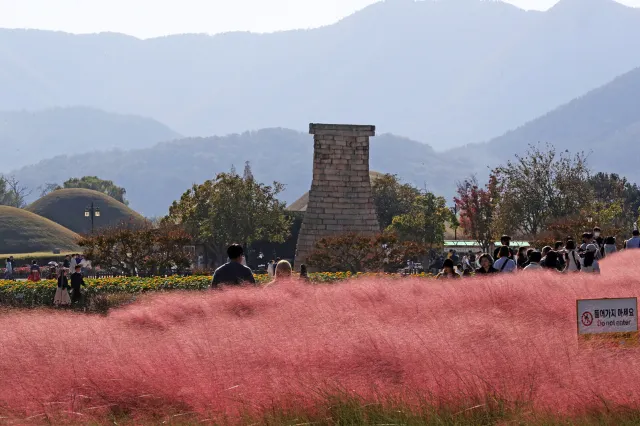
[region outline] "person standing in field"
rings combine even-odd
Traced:
[[[544,262],[540,263],[542,267],[550,270],[560,271],[558,263],[559,253],[551,249],[551,251],[549,251],[545,257]]]
[[[616,242],[616,238],[612,236],[609,236],[605,238],[604,243],[604,250],[605,256],[611,255],[617,251]]]
[[[524,271],[528,271],[529,272],[543,269],[543,268],[540,263],[542,259],[542,253],[538,251],[533,251],[529,253],[529,263],[524,269]]]
[[[519,270],[523,270],[528,264],[529,259],[527,253],[528,248],[524,246],[523,246],[518,249],[517,260],[516,258],[517,264],[518,271]]]
[[[493,258],[488,254],[484,254],[479,257],[480,267],[475,270],[475,274],[490,274],[500,272],[493,267]]]
[[[597,259],[598,249],[597,244],[590,244],[586,247],[586,251],[582,260],[581,270],[582,272],[599,274],[600,272],[599,264]]]
[[[224,265],[218,268],[214,273],[212,283],[212,288],[217,288],[222,285],[241,285],[246,283],[255,284],[255,279],[250,268],[244,265],[243,266],[244,254],[243,248],[237,244],[232,244],[227,250],[229,261]]]
[[[501,246],[495,248],[494,253],[494,259],[498,259],[500,256],[500,252],[501,248],[506,246],[509,250],[509,255],[508,257],[512,259],[513,257],[513,253],[510,248],[511,237],[508,235],[503,235],[501,238]]]
[[[640,249],[640,233],[637,229],[633,231],[632,238],[626,241],[625,248],[628,249]]]
[[[267,273],[269,278],[273,278],[273,277],[275,273],[275,264],[274,260],[271,260],[267,266]]]
[[[511,252],[509,246],[504,245],[499,248],[499,253],[498,251],[499,258],[494,264],[494,268],[498,270],[498,271],[502,273],[506,273],[515,272],[517,268],[515,261],[510,258]]]
[[[83,276],[81,272],[81,264],[76,264],[75,268],[75,272],[71,276],[71,290],[72,288],[71,302],[72,306],[78,305],[82,299],[82,294],[81,287],[84,286],[86,287],[86,283],[84,281]]]
[[[557,241],[554,246],[554,250],[557,254],[557,268],[559,271],[563,271],[566,267],[566,263],[563,255],[565,250],[564,247],[564,243],[561,241]]]
[[[305,264],[301,264],[303,265],[300,265],[300,279],[305,281],[309,281],[308,270],[306,265]]]
[[[443,264],[443,268],[441,272],[436,276],[436,279],[457,279],[461,278],[459,274],[455,272],[453,259],[446,259]]]
[[[30,273],[27,280],[33,282],[37,282],[41,281],[40,267],[38,265],[36,260],[34,260],[31,265],[30,268]]]
[[[12,280],[13,278],[13,258],[11,257],[6,259],[5,268],[5,272],[4,279],[7,280]]]
[[[576,244],[574,240],[567,240],[565,247],[565,260],[566,266],[563,272],[580,272],[582,266],[581,263],[581,259],[577,252]]]
[[[66,268],[62,268],[59,274],[57,287],[54,299],[54,305],[59,306],[68,306],[71,302],[68,290],[69,285]]]

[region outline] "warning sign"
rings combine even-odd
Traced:
[[[637,298],[622,298],[618,299],[599,299],[577,300],[577,315],[578,335],[583,338],[589,339],[591,337],[610,338],[630,342],[637,343],[638,339],[638,321]]]

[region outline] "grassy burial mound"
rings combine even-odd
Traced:
[[[52,252],[55,247],[65,251],[73,251],[78,250],[77,242],[80,236],[72,231],[50,220],[28,211],[6,206],[0,206],[0,253],[21,253],[44,252]]]
[[[40,199],[28,206],[27,210],[49,219],[79,234],[91,232],[91,219],[85,216],[85,210],[90,207],[93,201],[94,206],[100,210],[100,216],[94,219],[95,229],[108,226],[114,226],[123,221],[131,221],[137,224],[144,222],[143,217],[125,205],[110,197],[100,192],[86,189],[62,189],[53,192]]]

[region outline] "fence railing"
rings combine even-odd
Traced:
[[[113,278],[121,278],[128,277],[129,275],[113,271],[89,270],[82,271],[84,277],[92,279]],[[163,274],[155,274],[143,273],[134,275],[142,278],[151,277],[189,276],[187,275],[192,275],[190,271],[176,272],[170,271]],[[51,270],[48,268],[41,268],[40,272],[41,276],[41,279],[56,279],[57,277],[55,270]],[[20,271],[16,271],[11,275],[10,279],[19,280],[27,280],[31,272]],[[0,270],[0,279],[5,279],[6,275],[4,270]]]

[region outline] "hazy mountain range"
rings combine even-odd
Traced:
[[[371,170],[397,174],[404,180],[448,197],[453,196],[456,181],[476,173],[480,179],[487,176],[491,167],[513,158],[514,154],[525,152],[529,144],[549,142],[560,150],[592,152],[589,162],[594,170],[620,173],[640,183],[640,69],[636,69],[593,91],[521,127],[493,140],[439,153],[428,145],[388,134],[371,138]],[[112,180],[125,187],[133,208],[149,216],[165,214],[169,205],[194,183],[199,183],[235,166],[241,172],[245,161],[251,161],[255,177],[264,182],[277,180],[288,185],[282,199],[291,203],[310,188],[313,144],[311,135],[287,129],[267,129],[223,137],[189,138],[132,151],[115,151],[93,155],[78,155],[50,159],[18,171],[15,175],[25,184],[34,189],[45,182],[61,182],[72,176],[95,175]]]
[[[50,159],[18,171],[15,176],[24,184],[34,189],[44,182],[61,182],[67,179],[71,170],[74,176],[95,175],[112,180],[127,189],[127,196],[133,209],[147,216],[165,215],[172,201],[176,200],[194,183],[199,183],[215,177],[218,172],[229,172],[233,165],[241,174],[246,160],[250,161],[254,176],[260,181],[269,183],[275,180],[286,184],[287,188],[280,198],[290,203],[309,190],[312,176],[313,150],[313,139],[311,135],[287,129],[266,129],[255,132],[249,132],[222,137],[192,138],[161,144],[151,148],[128,151],[115,151],[87,156],[80,155]],[[454,171],[463,176],[464,164],[437,153],[428,145],[391,135],[381,135],[371,139],[371,169],[381,172],[398,173],[406,180],[422,187],[426,186],[442,193],[449,193],[454,189],[455,177],[449,174]]]
[[[525,152],[529,144],[540,142],[553,144],[559,149],[575,153],[581,151],[589,154],[589,163],[595,169],[625,175],[640,183],[640,67],[617,78],[608,84],[592,91],[520,127],[486,143],[473,144],[449,151],[454,158],[465,159],[481,173],[487,170],[487,166],[494,166]]]
[[[185,35],[143,40],[117,34],[77,35],[44,31],[0,30],[0,110],[33,110],[64,106],[84,105],[114,112],[152,117],[184,135],[217,135],[276,126],[304,130],[309,122],[344,122],[376,124],[381,131],[402,134],[429,144],[438,150],[493,138],[601,85],[640,64],[640,11],[608,0],[562,0],[547,12],[527,12],[499,1],[451,0],[432,1],[388,0],[369,7],[333,25],[317,29],[266,34],[232,33],[213,36]]]
[[[2,149],[0,157],[0,173],[36,163],[44,159],[64,154],[70,155],[87,153],[98,150],[143,148],[151,146],[161,141],[171,140],[181,136],[156,120],[129,115],[111,114],[96,109],[74,107],[76,108],[61,108],[32,112],[28,111],[8,112],[0,112],[0,145]]]

